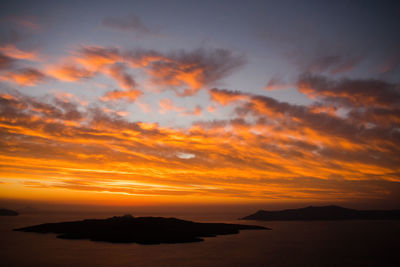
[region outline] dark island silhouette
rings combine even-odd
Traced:
[[[270,211],[260,210],[253,214],[239,219],[246,220],[273,221],[284,221],[303,220],[307,221],[312,220],[400,220],[400,210],[356,210],[333,205],[331,206],[322,206],[316,207],[312,206],[296,209],[289,209],[277,211]]]
[[[19,214],[19,213],[13,210],[6,209],[2,208],[0,208],[0,216],[18,216]]]
[[[260,226],[219,223],[200,223],[173,218],[153,217],[135,217],[128,215],[119,217],[114,217],[106,219],[90,219],[79,221],[53,223],[49,223],[16,229],[13,230],[17,231],[43,233],[56,233],[58,238],[69,239],[89,239],[92,241],[102,241],[116,243],[160,244],[163,243],[177,243],[196,242],[203,241],[202,237],[214,237],[218,235],[237,234],[241,230],[269,230],[271,229]]]

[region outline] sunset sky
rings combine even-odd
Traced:
[[[73,204],[125,205],[200,204],[343,203],[373,205],[385,208],[400,208],[400,7],[399,1],[67,1],[14,1],[2,1],[0,16],[0,200],[36,201]]]

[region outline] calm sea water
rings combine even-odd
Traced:
[[[54,234],[27,233],[11,231],[15,228],[48,222],[55,222],[93,218],[108,218],[114,214],[68,214],[40,215],[21,215],[17,217],[0,217],[0,266],[7,266],[400,266],[400,221],[340,221],[294,222],[264,222],[232,220],[232,216],[225,216],[225,220],[217,219],[225,222],[262,225],[272,228],[272,231],[242,231],[237,235],[229,235],[212,238],[206,238],[204,242],[181,244],[146,245],[130,244],[114,244],[102,242],[93,242],[86,240],[64,240],[55,238]],[[187,214],[174,215],[174,217],[199,221],[215,221],[216,216],[198,216]]]

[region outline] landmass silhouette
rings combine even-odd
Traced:
[[[13,210],[12,210],[1,208],[0,211],[0,216],[18,216],[19,214],[19,213]]]
[[[153,217],[135,217],[128,215],[119,217],[114,217],[106,219],[90,219],[79,221],[52,223],[48,223],[16,229],[13,230],[17,231],[43,233],[56,233],[58,238],[69,239],[89,239],[92,241],[103,241],[117,243],[159,244],[164,243],[177,243],[196,242],[203,241],[202,237],[214,237],[218,235],[237,234],[241,230],[271,230],[261,226],[219,223],[200,223],[173,218]]]
[[[329,206],[322,206],[316,207],[312,206],[296,209],[289,209],[277,211],[270,211],[260,210],[253,214],[239,219],[244,220],[276,221],[305,220],[400,220],[400,210],[361,210],[351,209],[333,205]]]

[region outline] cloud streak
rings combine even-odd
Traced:
[[[143,24],[142,20],[137,16],[135,15],[129,15],[131,16],[121,17],[107,17],[102,20],[102,24],[103,26],[108,28],[120,30],[120,31],[131,32],[138,34],[139,36],[153,34],[157,32],[153,30],[152,30]]]

